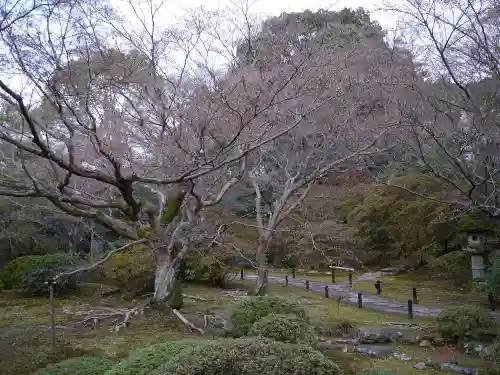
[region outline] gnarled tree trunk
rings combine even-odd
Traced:
[[[176,261],[172,262],[169,256],[166,254],[159,253],[161,254],[157,254],[156,267],[155,281],[154,292],[152,300],[153,303],[158,303],[167,301],[171,294],[176,280],[177,274],[177,268]]]
[[[258,269],[256,286],[253,295],[264,295],[267,293],[268,275],[267,255],[267,251],[270,240],[267,235],[266,237],[260,240],[256,255],[257,265]]]

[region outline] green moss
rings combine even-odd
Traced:
[[[58,363],[47,366],[47,368],[37,371],[32,375],[101,375],[113,365],[112,361],[106,359],[90,357],[76,357]]]
[[[149,238],[151,237],[153,233],[153,229],[150,227],[146,227],[148,228],[139,228],[137,229],[137,233],[140,238]]]
[[[180,210],[182,203],[184,199],[185,193],[183,193],[185,192],[181,193],[177,196],[170,199],[166,202],[166,206],[164,211],[161,216],[161,223],[164,225],[171,223],[173,219],[177,216]]]

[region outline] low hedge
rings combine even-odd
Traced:
[[[272,314],[269,315],[261,319],[254,323],[248,333],[248,336],[260,336],[282,342],[295,344],[299,343],[311,345],[315,344],[317,338],[313,327],[303,319],[294,315]]]
[[[340,368],[332,361],[319,352],[306,345],[288,344],[274,341],[260,337],[252,338],[217,340],[208,342],[204,345],[196,346],[182,351],[162,366],[156,369],[151,375],[202,375],[211,374],[242,375],[336,375],[341,373]]]
[[[114,363],[107,359],[91,357],[76,357],[58,363],[49,365],[45,368],[37,371],[32,375],[101,375],[107,371]]]
[[[439,314],[437,320],[437,330],[445,339],[456,339],[460,340],[469,337],[478,339],[483,332],[485,332],[494,327],[495,323],[488,311],[479,307],[467,306],[460,306],[443,309]]]
[[[233,311],[230,316],[231,328],[231,333],[236,337],[246,336],[254,323],[272,313],[277,314],[294,315],[306,321],[307,317],[304,308],[293,301],[283,298],[277,297],[259,296],[244,299]]]
[[[76,267],[79,262],[77,258],[67,253],[55,253],[41,256],[31,255],[17,258],[8,263],[5,268],[0,271],[0,281],[5,289],[18,289],[32,296],[41,295],[48,293],[47,287],[44,283],[50,278],[63,271]],[[55,289],[56,293],[63,293],[76,287],[76,280],[74,277],[59,280]]]
[[[148,375],[160,366],[164,364],[185,349],[194,347],[202,344],[204,341],[191,339],[185,339],[181,340],[175,340],[146,347],[133,351],[128,358],[120,362],[103,374],[105,375]]]

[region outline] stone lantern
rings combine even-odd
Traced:
[[[491,236],[489,231],[476,231],[467,231],[468,241],[468,245],[464,250],[471,254],[471,262],[472,280],[484,280],[485,276],[485,270],[489,262],[489,257],[491,253],[497,249],[499,243],[498,238]]]

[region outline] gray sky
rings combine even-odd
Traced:
[[[339,10],[346,7],[355,8],[362,7],[372,12],[372,18],[376,20],[385,28],[391,28],[395,26],[395,21],[394,17],[380,11],[375,10],[383,6],[383,0],[247,0],[251,6],[251,13],[259,15],[278,15],[283,12],[296,12],[308,9],[314,11],[321,9]],[[175,18],[175,14],[181,14],[183,9],[195,8],[201,6],[211,9],[215,9],[219,8],[223,9],[231,5],[234,0],[167,0],[165,6],[169,13],[164,15],[171,19]],[[153,0],[153,3],[157,2]]]

